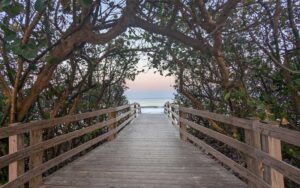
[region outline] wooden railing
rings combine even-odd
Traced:
[[[43,173],[76,155],[92,147],[100,142],[112,140],[120,130],[134,119],[140,111],[140,106],[137,102],[133,104],[110,108],[91,112],[65,116],[58,118],[46,120],[35,121],[27,123],[18,123],[8,127],[0,128],[0,139],[9,138],[10,153],[0,157],[0,169],[9,166],[9,181],[1,187],[5,188],[9,187],[14,188],[19,186],[22,187],[25,183],[29,182],[29,187],[38,187],[42,180],[42,173]],[[102,130],[102,134],[91,139],[61,154],[54,158],[44,162],[43,157],[43,152],[48,149],[76,138],[84,136],[92,132]],[[43,131],[50,128],[54,128],[58,126],[70,126],[71,123],[83,121],[94,118],[94,122],[78,130],[64,134],[58,135],[53,138],[47,140],[43,140]],[[18,148],[14,141],[21,138],[20,136],[25,134],[29,135],[29,146],[22,148]],[[24,168],[24,160],[29,158],[29,170],[21,174],[20,173],[20,168]]]
[[[300,186],[300,169],[287,163],[282,160],[281,147],[281,142],[289,143],[297,147],[300,147],[300,132],[280,127],[274,123],[265,123],[258,120],[253,120],[240,118],[189,108],[181,107],[177,105],[166,103],[165,106],[165,112],[171,120],[173,125],[174,125],[179,129],[181,139],[189,141],[199,146],[218,160],[249,181],[247,186],[252,187],[284,188],[284,177],[290,179]],[[225,144],[245,154],[246,158],[247,167],[242,166],[209,145],[194,135],[195,130],[200,132]],[[240,141],[231,137],[213,130],[195,122],[195,118],[200,118],[204,121],[214,121],[227,126],[234,126],[240,128],[244,131],[244,141]]]

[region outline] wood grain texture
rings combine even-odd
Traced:
[[[27,182],[34,177],[41,174],[42,173],[57,165],[75,155],[81,152],[86,149],[87,149],[103,140],[107,139],[110,135],[115,134],[116,130],[115,130],[108,132],[97,137],[84,143],[79,146],[72,149],[62,154],[57,157],[50,160],[35,168],[28,171],[20,176],[18,176],[18,178],[3,185],[2,188],[14,188],[19,186]]]
[[[56,126],[58,124],[66,123],[66,124],[77,121],[97,116],[105,114],[111,112],[115,110],[115,108],[108,108],[110,109],[105,109],[97,111],[90,112],[65,116],[57,118],[50,119],[44,120],[39,120],[26,123],[17,123],[13,126],[11,126],[0,128],[0,139],[5,138],[9,136],[28,132],[35,130],[39,130],[42,129]]]
[[[31,155],[42,151],[49,148],[67,141],[72,139],[83,135],[98,129],[101,129],[117,121],[115,120],[117,119],[113,119],[104,122],[100,122],[88,127],[75,131],[59,136],[53,138],[39,143],[35,143],[32,145],[23,149],[19,150],[16,152],[0,157],[0,168],[7,166],[8,164],[18,160],[20,160]]]
[[[39,120],[26,123],[19,123],[11,124],[10,126],[6,127],[0,128],[0,139],[8,137],[14,135],[29,132],[34,130],[38,130],[42,129],[56,126],[58,124],[66,123],[66,124],[77,121],[101,115],[112,112],[116,112],[130,107],[130,105],[125,105],[117,107],[116,107],[89,112],[79,114],[69,115],[57,118],[50,119],[44,120]]]
[[[227,136],[210,129],[185,119],[181,118],[180,117],[180,122],[182,122],[194,129],[195,129],[205,134],[226,144],[244,153],[253,158],[255,158],[261,160],[264,164],[269,166],[273,168],[282,174],[299,184],[300,184],[300,169],[285,162],[281,160],[279,160],[273,157],[269,154],[258,149],[245,143],[238,141],[233,138]]]
[[[240,180],[222,167],[219,163],[212,159],[197,148],[186,142],[180,140],[178,132],[171,124],[163,114],[142,114],[129,125],[125,127],[116,139],[97,148],[53,174],[45,178],[42,186],[43,188],[68,187],[212,187],[216,188],[227,187],[235,188],[246,187],[245,183]]]
[[[267,123],[261,122],[257,120],[252,120],[240,118],[232,116],[228,116],[207,111],[202,110],[198,110],[190,108],[183,107],[179,107],[180,111],[192,114],[198,116],[216,121],[222,122],[227,124],[230,125],[242,128],[246,130],[253,130],[264,135],[273,137],[285,142],[292,144],[296,146],[300,146],[300,132],[298,131],[293,130],[285,128],[279,127],[274,123]]]
[[[196,137],[186,132],[181,131],[181,133],[187,136],[190,141],[199,146],[207,152],[212,155],[217,159],[227,166],[231,168],[232,170],[236,172],[241,176],[247,179],[253,184],[257,185],[257,187],[264,188],[271,188],[271,185],[270,185],[264,181],[261,177],[259,177],[255,174],[250,171],[246,168],[242,166],[237,163],[220,152],[216,150],[212,147],[207,144]]]
[[[36,168],[37,167],[43,163],[43,151],[36,153],[30,153],[32,154],[29,159],[29,168],[32,169]],[[39,144],[37,143],[42,143],[43,138],[42,137],[43,135],[42,130],[35,130],[30,132],[30,145]],[[38,187],[40,184],[41,186],[42,178],[42,174],[32,178],[29,182],[29,187],[31,188]]]

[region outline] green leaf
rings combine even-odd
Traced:
[[[3,30],[4,34],[4,40],[7,41],[11,41],[15,40],[16,36],[16,33],[14,31],[10,30],[8,26],[4,24],[0,24],[0,28]]]
[[[10,6],[11,1],[9,0],[2,0],[0,3],[0,11],[5,11],[3,9],[6,7]]]
[[[21,54],[18,55],[22,55],[24,58],[29,59],[34,59],[36,57],[37,53],[37,49],[31,48],[30,47],[26,45],[21,51]]]
[[[31,63],[30,62],[29,67],[31,70],[36,70],[37,68],[36,64]]]
[[[19,14],[20,14],[20,13],[24,8],[22,4],[16,2],[8,6],[4,6],[2,9],[10,16],[13,17]]]
[[[26,45],[22,46],[21,45],[21,39],[17,38],[9,45],[9,49],[11,49],[14,53],[23,57],[30,60],[35,58],[37,54],[38,50],[38,45],[35,45],[35,43],[33,39],[29,39],[28,43]]]
[[[82,6],[87,7],[88,7],[92,4],[93,0],[81,0],[80,2]]]
[[[15,40],[14,41],[9,47],[15,54],[20,55],[21,55],[22,51],[21,45],[19,44],[21,44],[21,40],[18,38]]]
[[[53,64],[60,62],[59,61],[59,59],[53,56],[50,56],[50,55],[45,58],[45,59],[48,63]]]
[[[229,97],[230,99],[231,93],[232,92],[229,92],[225,94],[224,99],[224,100],[228,101]]]
[[[70,7],[71,2],[68,0],[60,0],[60,2],[64,10],[71,8]]]
[[[70,0],[60,0],[63,10],[63,13],[70,13],[71,11],[71,6],[72,2],[71,4]]]
[[[39,48],[41,48],[47,46],[47,40],[48,39],[44,38],[40,40],[39,41],[39,45],[38,43]]]
[[[294,82],[299,88],[300,86],[300,78],[296,78],[298,79],[294,80]]]
[[[39,12],[41,12],[46,8],[48,0],[37,0],[34,5],[35,10]]]

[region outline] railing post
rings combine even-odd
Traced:
[[[262,137],[262,150],[268,153],[269,153],[269,155],[281,161],[282,160],[281,145],[281,141],[272,137],[264,135]],[[268,166],[264,165],[264,170],[263,177],[264,175],[264,180],[271,185],[272,188],[284,188],[284,178],[282,174],[273,169]],[[275,125],[278,126],[280,125]]]
[[[164,106],[164,112],[168,117],[169,109],[169,102],[166,102]]]
[[[175,115],[174,117],[173,113],[171,113],[171,122],[174,126],[174,123],[173,123],[175,119]],[[171,111],[175,113],[175,109],[174,111]],[[174,109],[174,108],[173,107],[173,109]]]
[[[37,152],[39,153],[34,153],[34,154],[30,156],[29,167],[31,169],[32,169],[42,164],[43,162],[43,152]],[[42,130],[34,130],[30,132],[30,145],[32,145],[37,144],[42,142]],[[42,175],[38,175],[38,176],[32,178],[29,182],[29,187],[32,188],[36,188],[40,186],[42,182]]]
[[[117,112],[115,111],[108,113],[108,120],[110,120],[116,118]],[[116,124],[118,122],[113,123],[109,125],[108,126],[108,131],[111,131],[115,129],[116,128]],[[108,137],[108,141],[109,141],[113,140],[116,136],[116,132],[115,134],[112,134],[112,135]]]
[[[187,116],[188,115],[184,112],[180,110],[180,106],[179,108],[179,118],[178,122],[179,120],[179,124],[180,132],[179,130],[180,134],[180,138],[185,141],[187,141],[187,136],[183,134],[181,134],[181,131],[186,132],[187,132],[187,128],[185,124],[183,124],[180,120],[180,118],[186,118]]]
[[[261,137],[260,133],[257,132],[252,130],[245,130],[245,143],[246,143],[251,146],[260,150],[261,148]],[[246,159],[247,168],[252,172],[259,177],[263,177],[263,169],[261,160],[256,159],[258,158],[252,158],[254,157],[247,156]],[[249,181],[248,183],[248,187],[251,188],[257,188],[259,187],[255,184]],[[252,123],[254,124],[256,121],[257,120],[253,120]],[[255,126],[251,126],[253,127]]]
[[[137,118],[138,112],[138,107],[137,103],[134,103],[134,110],[135,118]]]
[[[140,104],[139,105],[139,114],[142,114],[142,112]]]
[[[10,182],[16,179],[19,175],[23,174],[25,169],[24,168],[24,160],[20,160],[9,164],[9,168],[8,177],[9,182]],[[21,135],[14,135],[9,137],[9,154],[10,154],[14,153],[23,148],[24,144],[24,138],[23,134]],[[22,187],[24,186],[19,186]]]

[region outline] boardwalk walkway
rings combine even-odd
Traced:
[[[192,145],[179,139],[178,132],[170,123],[168,119],[162,114],[142,114],[123,130],[116,139],[97,148],[48,177],[46,177],[41,187],[45,188],[78,187],[177,187],[210,187],[215,188],[222,187],[238,188],[247,186],[245,184],[225,169],[218,163]]]

